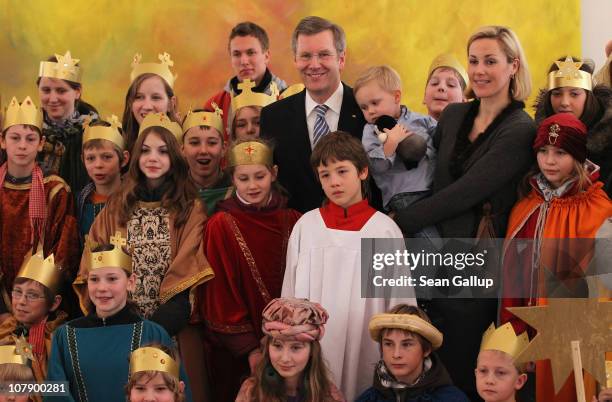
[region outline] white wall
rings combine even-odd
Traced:
[[[590,58],[594,60],[596,64],[596,72],[600,68],[605,60],[605,47],[607,42],[612,39],[612,0],[581,0],[582,49],[582,56],[585,58]]]

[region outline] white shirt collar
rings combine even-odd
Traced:
[[[334,92],[324,103],[326,105],[334,112],[339,115],[342,104],[343,96],[343,86],[341,81],[338,87]],[[309,116],[318,103],[314,101],[310,95],[308,90],[306,90],[306,97],[305,101],[306,107],[306,116]]]

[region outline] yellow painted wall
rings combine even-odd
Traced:
[[[545,85],[546,70],[553,59],[568,53],[580,55],[580,0],[353,0],[349,2],[330,0],[289,1],[285,0],[257,0],[243,1],[133,0],[129,2],[104,0],[64,0],[60,1],[0,0],[0,49],[2,56],[0,67],[0,90],[4,105],[11,96],[37,95],[35,84],[39,61],[53,54],[71,50],[73,57],[81,59],[83,69],[84,99],[95,105],[104,116],[113,113],[121,116],[129,81],[130,65],[135,52],[143,53],[143,61],[157,61],[157,54],[167,50],[172,56],[178,78],[176,85],[180,108],[184,112],[191,106],[199,106],[211,95],[220,89],[231,73],[227,48],[227,37],[232,26],[243,20],[251,20],[263,26],[271,36],[272,70],[291,84],[299,78],[293,67],[290,45],[291,32],[299,19],[314,14],[333,20],[344,27],[348,40],[348,54],[344,79],[350,85],[361,70],[375,64],[389,64],[398,70],[403,79],[404,101],[412,110],[425,111],[421,104],[427,69],[433,57],[443,51],[453,51],[463,62],[466,58],[465,44],[471,32],[481,25],[500,24],[509,26],[517,33],[525,49],[535,89]]]

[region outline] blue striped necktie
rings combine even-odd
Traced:
[[[322,105],[317,105],[314,109],[316,114],[316,118],[313,133],[313,146],[325,135],[329,133],[330,131],[329,127],[325,119],[326,112],[330,107],[324,104]]]

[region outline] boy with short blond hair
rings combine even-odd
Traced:
[[[362,142],[369,158],[373,176],[383,195],[383,206],[390,211],[396,211],[405,208],[430,194],[436,153],[433,144],[433,134],[437,123],[433,118],[412,112],[405,106],[401,104],[401,80],[397,72],[390,67],[384,65],[372,67],[363,72],[356,81],[354,91],[357,102],[362,111],[367,122],[364,128]],[[381,123],[385,119],[389,120],[388,128],[380,129]]]
[[[515,360],[530,342],[526,331],[517,336],[511,323],[507,323],[497,328],[493,324],[484,332],[482,341],[475,371],[477,392],[485,402],[516,402],[516,392],[524,386],[527,380],[527,375],[523,372],[523,368],[516,364]]]
[[[125,145],[120,124],[116,116],[111,116],[108,121],[98,120],[84,125],[82,152],[82,159],[91,182],[86,185],[77,196],[77,217],[81,242],[88,233],[95,218],[104,207],[110,195],[116,191],[121,186],[121,171],[127,164],[129,160],[129,152],[125,149]]]

